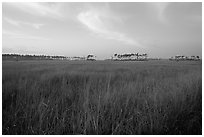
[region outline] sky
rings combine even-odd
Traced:
[[[107,2],[109,3],[101,2],[94,3],[88,2],[83,3],[79,2],[76,3],[72,2],[46,3],[42,2],[36,3],[27,2],[23,3],[16,3],[12,2],[6,3],[2,3],[2,53],[8,53],[31,54],[62,55],[67,56],[86,56],[89,54],[94,54],[99,59],[108,59],[116,53],[120,54],[127,53],[147,53],[149,57],[169,58],[169,57],[177,55],[183,55],[187,56],[196,55],[202,56],[202,2],[197,2],[192,3],[188,2],[172,2],[168,3],[146,2]]]

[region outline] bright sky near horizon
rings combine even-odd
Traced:
[[[4,3],[2,5],[2,53],[9,53],[32,54],[60,55],[71,56],[87,56],[88,54],[92,54],[96,55],[98,59],[110,58],[115,53],[147,53],[151,57],[155,57],[168,58],[177,55],[187,55],[185,56],[197,55],[202,56],[202,2],[197,2],[193,3],[187,2],[180,3],[176,2],[171,3],[129,2],[95,3],[87,2],[83,3],[81,2],[73,3],[75,2],[43,3],[44,2],[36,3]]]

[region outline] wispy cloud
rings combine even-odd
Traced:
[[[120,41],[126,44],[139,46],[139,43],[133,39],[129,38],[128,36],[123,33],[116,31],[110,29],[105,22],[111,17],[107,17],[109,16],[103,14],[98,11],[94,10],[87,10],[89,11],[82,12],[77,16],[78,20],[83,24],[90,30],[96,34],[103,37],[107,39],[111,39],[115,40]]]
[[[61,12],[59,11],[60,9],[60,4],[56,3],[35,3],[29,2],[26,2],[22,3],[5,3],[8,4],[23,11],[32,15],[39,16],[45,16],[49,17],[56,18],[60,19],[64,17],[63,16]]]
[[[34,28],[39,29],[41,27],[45,25],[43,24],[31,24]]]
[[[10,38],[19,39],[23,39],[38,40],[50,40],[48,39],[43,37],[35,36],[28,34],[27,34],[20,32],[7,30],[3,29],[2,31],[2,35]]]
[[[3,19],[8,23],[15,26],[20,27],[26,25],[26,26],[30,26],[36,29],[40,29],[40,27],[41,27],[45,24],[36,23],[32,23],[18,20],[15,20],[10,18],[4,17]]]
[[[168,20],[166,20],[165,11],[169,4],[168,2],[152,2],[154,3],[149,3],[154,6],[156,10],[158,19],[162,22],[164,23]]]
[[[15,26],[19,26],[19,22],[8,18],[6,17],[2,18],[8,23]]]

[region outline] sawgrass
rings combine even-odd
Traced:
[[[182,62],[166,61],[126,62],[96,61],[95,62],[81,61],[20,61],[16,62],[8,61],[3,61],[2,68],[2,132],[4,134],[98,134],[191,134],[202,134],[202,76],[201,61]]]

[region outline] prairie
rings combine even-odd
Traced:
[[[2,61],[2,134],[59,134],[57,135],[66,134],[117,134],[165,134],[177,134],[181,135],[188,134],[202,134],[202,61],[182,61],[178,62],[161,60],[159,61],[124,62],[110,61],[16,61]]]

